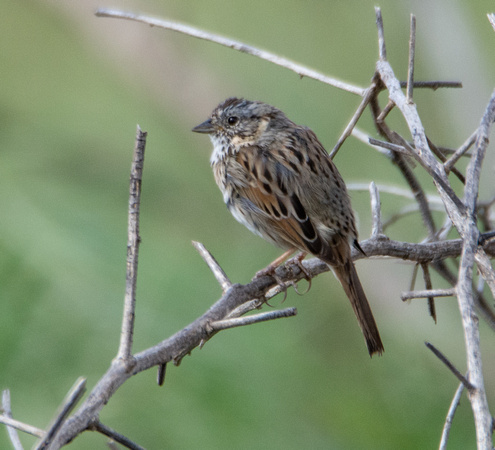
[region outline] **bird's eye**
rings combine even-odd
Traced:
[[[230,116],[229,118],[228,116],[227,123],[232,126],[233,126],[238,123],[239,119],[237,116]]]

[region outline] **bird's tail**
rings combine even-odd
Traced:
[[[365,339],[370,356],[376,353],[381,354],[384,349],[374,317],[370,306],[361,284],[356,270],[354,264],[350,258],[341,265],[328,265],[332,270],[340,282],[346,294],[350,301]]]

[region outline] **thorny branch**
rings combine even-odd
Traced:
[[[439,81],[427,82],[414,82],[415,18],[411,17],[408,78],[406,82],[398,81],[387,59],[384,28],[380,10],[376,8],[378,33],[379,59],[369,88],[360,88],[323,75],[273,54],[186,25],[118,11],[99,10],[97,16],[135,20],[213,42],[247,53],[362,97],[362,101],[333,150],[333,156],[351,134],[363,139],[363,133],[354,128],[368,105],[378,132],[384,140],[372,140],[373,146],[390,159],[404,178],[409,190],[392,188],[391,193],[415,200],[414,208],[403,209],[398,218],[419,210],[428,235],[423,243],[411,243],[392,240],[383,234],[386,224],[382,223],[380,192],[388,192],[386,187],[370,185],[373,225],[371,238],[359,243],[368,258],[394,258],[412,262],[415,268],[422,265],[426,290],[406,293],[402,298],[457,296],[465,334],[468,370],[468,376],[464,377],[455,368],[451,369],[467,387],[474,414],[479,449],[491,448],[492,421],[488,409],[482,372],[476,307],[495,329],[495,316],[481,292],[473,289],[472,271],[476,265],[484,281],[495,294],[495,275],[488,258],[495,257],[495,243],[489,211],[494,205],[495,201],[486,202],[479,207],[477,202],[480,171],[495,113],[495,91],[478,129],[455,151],[435,146],[427,137],[413,101],[414,88],[460,87],[460,83]],[[223,296],[201,316],[176,334],[137,354],[132,353],[137,272],[138,227],[142,164],[146,134],[138,129],[132,173],[129,212],[128,276],[120,345],[117,356],[108,369],[76,412],[65,421],[65,416],[79,399],[84,382],[78,383],[77,394],[69,396],[62,411],[46,433],[32,427],[34,433],[43,436],[38,448],[60,448],[86,430],[96,430],[115,439],[130,448],[141,447],[103,424],[98,419],[100,411],[121,385],[130,377],[154,366],[159,366],[158,383],[163,384],[167,362],[177,364],[195,348],[203,345],[220,330],[293,315],[297,312],[292,308],[240,317],[263,306],[263,302],[305,277],[312,278],[328,270],[328,266],[315,258],[298,263],[290,260],[276,269],[274,276],[267,275],[258,277],[246,285],[232,284],[223,270],[202,244],[193,243],[220,283]],[[461,156],[470,157],[462,200],[451,187],[448,176],[451,172],[465,180],[456,165]],[[413,159],[432,177],[438,192],[435,198],[427,195],[410,166]],[[408,125],[412,140],[406,139],[390,129],[385,119],[395,110],[399,111]],[[434,289],[428,267],[432,267],[453,286],[447,289]],[[441,204],[446,215],[443,228],[438,231],[431,212]],[[459,388],[448,416],[442,439],[445,446],[451,421],[461,393]],[[444,261],[449,258],[461,259],[457,275],[447,267]],[[389,99],[385,108],[379,108],[378,93],[388,90]],[[461,238],[447,240],[446,236],[453,224]],[[478,230],[476,220],[478,213],[485,228],[484,234]],[[0,422],[16,426],[11,418],[0,415]],[[363,252],[353,251],[353,259],[363,258]]]

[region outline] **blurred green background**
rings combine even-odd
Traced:
[[[293,121],[310,126],[329,150],[333,145],[360,101],[357,97],[214,44],[137,23],[94,17],[97,6],[117,7],[181,21],[269,50],[330,75],[364,87],[372,77],[377,51],[374,5],[382,6],[389,58],[397,74],[405,79],[410,12],[417,15],[416,79],[463,80],[464,90],[415,92],[415,100],[430,137],[438,144],[458,147],[477,126],[495,83],[495,35],[485,15],[495,9],[491,0],[375,1],[147,1],[32,1],[3,0],[0,18],[0,388],[10,388],[14,418],[44,429],[77,376],[87,376],[90,389],[108,367],[118,347],[125,277],[128,180],[136,123],[149,133],[144,173],[135,350],[142,350],[173,334],[204,312],[220,295],[219,286],[191,245],[191,239],[203,242],[234,282],[246,282],[280,252],[235,223],[224,206],[209,167],[210,141],[189,131],[206,118],[217,103],[231,95],[261,100],[279,106]],[[437,300],[438,324],[432,323],[423,300],[402,304],[399,292],[408,290],[413,266],[395,261],[360,261],[357,267],[374,310],[386,349],[384,356],[370,360],[351,308],[336,280],[327,273],[314,281],[311,291],[301,298],[290,291],[284,306],[298,306],[298,317],[222,332],[167,373],[165,387],[157,388],[155,369],[130,379],[104,407],[100,420],[147,448],[396,449],[437,448],[441,430],[457,381],[423,345],[429,339],[465,372],[464,343],[455,299]],[[405,184],[385,158],[351,137],[335,160],[347,182]],[[474,427],[469,403],[464,395],[453,425],[449,449],[475,448]],[[491,403],[495,401],[494,333],[481,323],[486,381]],[[425,237],[419,217],[407,217],[388,231],[392,238],[419,241]],[[370,233],[368,192],[352,192],[353,205],[359,215],[361,239]],[[106,448],[105,437],[88,431],[71,444],[73,449]],[[486,160],[481,198],[493,196],[493,146]],[[382,201],[385,218],[410,202],[383,194]],[[10,448],[5,429],[0,430],[0,448]],[[367,113],[359,126],[374,135]],[[420,175],[428,192],[435,193],[427,178]],[[35,439],[22,434],[22,440],[29,448]],[[435,278],[435,286],[444,287],[444,282]]]

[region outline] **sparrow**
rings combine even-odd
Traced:
[[[246,226],[249,230],[282,249],[312,254],[327,264],[340,282],[351,304],[365,339],[369,354],[382,353],[384,349],[371,309],[351,257],[351,245],[364,253],[359,245],[354,216],[346,186],[335,165],[313,131],[306,127],[295,124],[280,110],[265,103],[231,97],[219,104],[208,119],[191,130],[195,132],[208,134],[213,145],[210,161],[216,182],[222,193],[225,204],[236,220]]]

